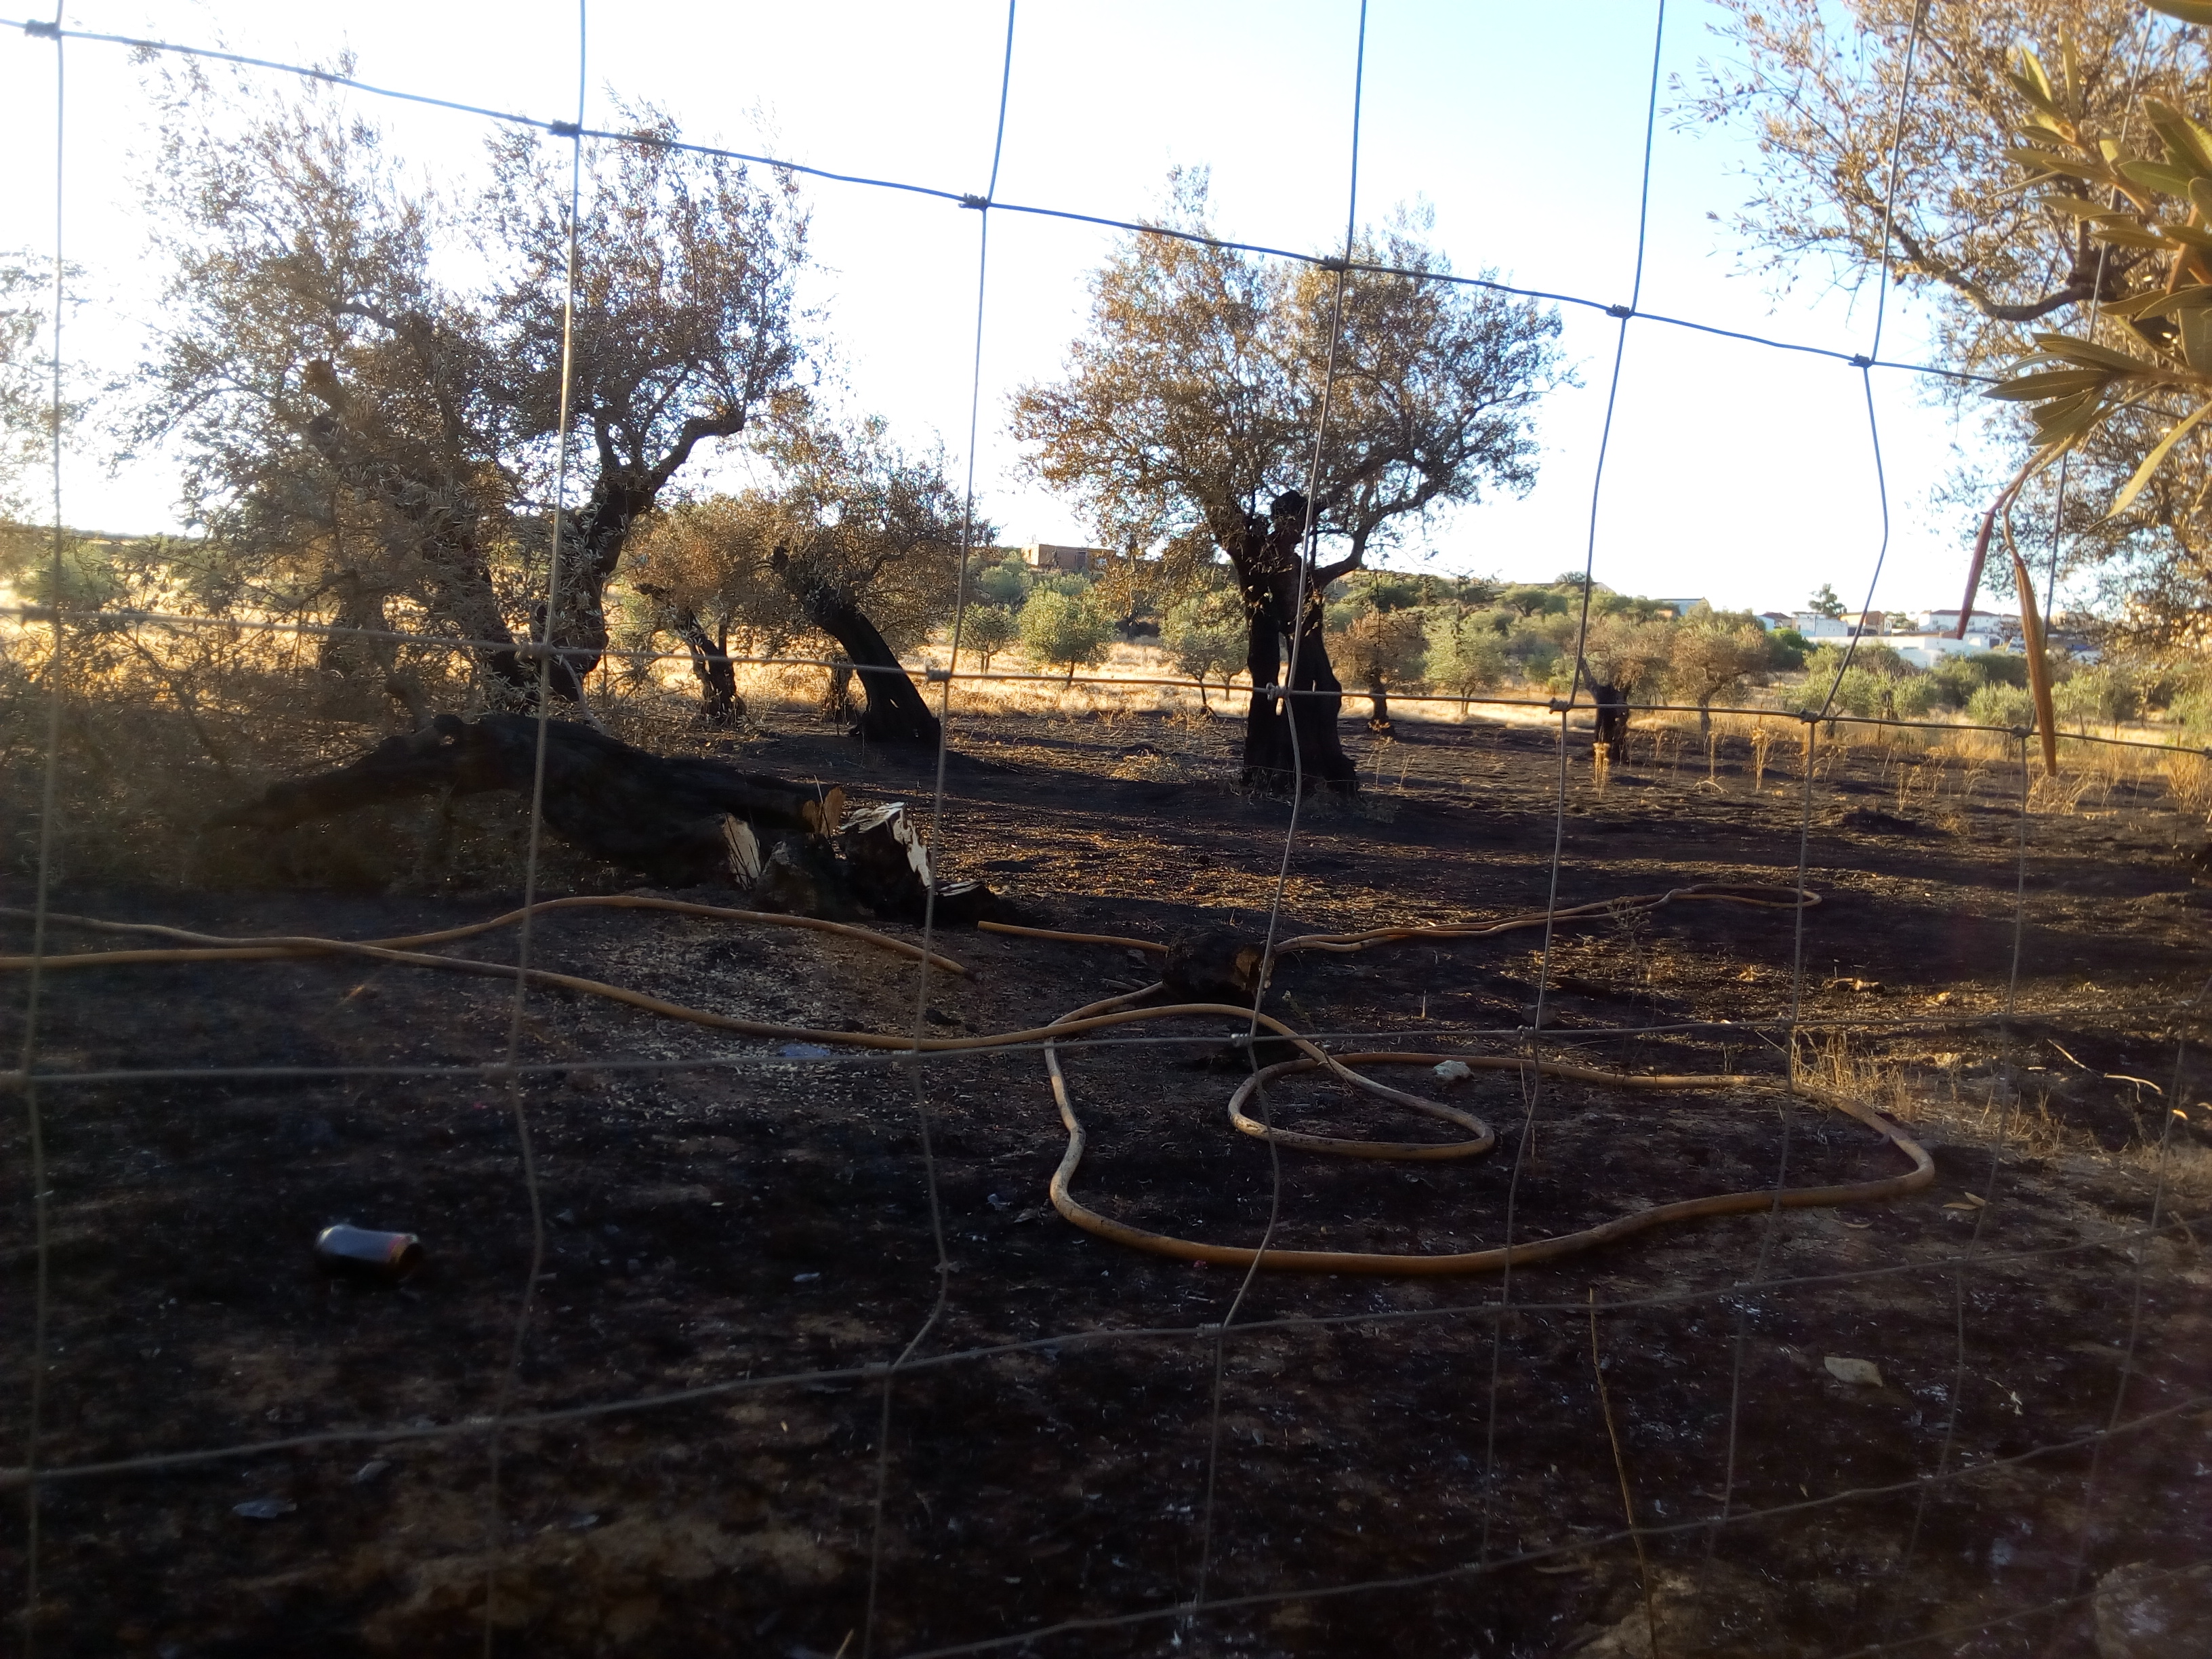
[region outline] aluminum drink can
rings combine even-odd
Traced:
[[[327,1273],[394,1284],[411,1275],[420,1266],[424,1254],[416,1234],[374,1231],[342,1223],[325,1228],[315,1240],[314,1253],[319,1266]]]

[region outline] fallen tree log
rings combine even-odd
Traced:
[[[763,908],[836,919],[865,909],[883,919],[918,923],[932,914],[946,927],[1018,919],[1018,909],[977,882],[942,882],[900,802],[847,812],[842,788],[804,786],[697,757],[655,756],[578,722],[545,721],[544,823],[564,839],[599,858],[671,884],[737,887]],[[383,802],[428,795],[510,791],[528,798],[534,781],[539,722],[530,715],[491,713],[468,722],[447,714],[331,771],[270,785],[262,796],[216,822],[276,831]]]
[[[675,884],[730,882],[732,852],[726,821],[733,817],[749,824],[763,844],[789,836],[821,837],[833,832],[845,814],[842,789],[821,790],[692,757],[663,757],[637,749],[580,723],[549,720],[545,724],[544,822],[567,841],[605,860]],[[276,782],[258,799],[223,817],[222,823],[276,830],[386,801],[449,792],[459,795],[504,790],[530,795],[536,766],[539,721],[526,714],[488,714],[469,722],[446,714],[413,733],[392,738],[345,766],[307,778]]]

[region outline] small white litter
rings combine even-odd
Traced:
[[[1433,1068],[1434,1074],[1441,1082],[1455,1083],[1465,1081],[1473,1076],[1472,1069],[1462,1060],[1450,1060],[1440,1063]]]
[[[1839,1381],[1851,1385],[1875,1388],[1883,1387],[1883,1379],[1877,1365],[1873,1362],[1854,1358],[1826,1356],[1823,1362],[1826,1371]]]

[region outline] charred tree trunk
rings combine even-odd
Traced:
[[[714,728],[726,728],[734,725],[745,713],[744,702],[737,691],[734,667],[726,652],[726,625],[718,636],[709,636],[691,610],[685,608],[676,617],[676,630],[690,652],[693,670],[701,689],[702,725]]]
[[[866,704],[855,733],[874,742],[935,745],[939,738],[939,723],[876,626],[862,613],[851,594],[830,580],[807,560],[793,560],[786,550],[777,549],[770,564],[811,623],[838,642],[860,680]]]
[[[748,404],[743,398],[714,414],[686,419],[662,454],[623,453],[607,419],[598,418],[587,422],[594,434],[599,468],[586,503],[565,523],[562,541],[562,580],[551,641],[557,652],[551,682],[556,696],[580,702],[582,680],[598,666],[610,641],[604,608],[605,589],[617,573],[629,537],[641,519],[653,508],[660,491],[703,441],[735,436],[746,423]]]
[[[1614,684],[1592,682],[1595,711],[1593,742],[1605,744],[1613,760],[1626,760],[1626,746],[1631,716],[1627,687]]]
[[[710,728],[728,728],[745,714],[745,704],[737,690],[734,668],[727,654],[728,623],[725,621],[717,635],[708,635],[692,607],[673,602],[665,589],[641,584],[636,591],[660,605],[666,627],[685,644],[701,695],[701,724]]]
[[[322,637],[317,650],[317,668],[326,682],[321,704],[325,713],[356,714],[381,704],[383,687],[392,677],[396,661],[396,641],[382,636],[390,631],[385,608],[386,591],[351,568],[331,579],[339,603],[333,631]]]
[[[1305,499],[1297,491],[1288,491],[1271,504],[1271,521],[1253,517],[1224,540],[1237,574],[1248,619],[1248,670],[1254,685],[1247,720],[1243,773],[1245,787],[1280,792],[1292,789],[1301,776],[1307,789],[1323,787],[1343,795],[1358,792],[1357,771],[1342,747],[1337,727],[1342,690],[1330,663],[1323,633],[1322,582],[1308,581],[1301,615],[1299,598]],[[1285,641],[1291,666],[1288,685],[1282,682]]]
[[[821,792],[696,757],[657,756],[630,746],[579,722],[545,722],[544,819],[564,839],[605,860],[677,884],[726,879],[731,854],[724,821],[735,816],[763,832],[821,836],[834,830],[842,809],[842,791]],[[331,817],[369,804],[449,791],[457,795],[499,791],[531,793],[540,725],[533,715],[495,713],[466,723],[447,714],[412,734],[393,738],[344,767],[309,778],[272,784],[261,799],[227,816],[226,822],[271,830]]]
[[[842,788],[822,791],[694,757],[653,756],[575,722],[545,721],[545,823],[587,853],[674,884],[737,885],[756,908],[847,916],[858,907],[885,918],[919,922],[932,909],[939,926],[1032,920],[978,882],[944,882],[897,803],[847,815]],[[532,789],[541,723],[533,715],[494,714],[465,723],[448,714],[405,738],[393,738],[343,768],[277,785],[219,822],[276,830],[381,802],[415,796],[507,791],[527,796]]]
[[[1370,731],[1379,735],[1395,736],[1389,708],[1387,685],[1379,676],[1370,682],[1366,690],[1370,701],[1370,713],[1368,724]]]

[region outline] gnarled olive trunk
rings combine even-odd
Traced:
[[[684,643],[701,691],[701,723],[711,728],[726,728],[734,724],[746,712],[744,699],[737,693],[734,668],[727,654],[728,622],[725,620],[718,635],[709,635],[691,606],[673,602],[665,589],[641,584],[636,591],[661,607],[664,624]]]
[[[770,564],[811,624],[836,641],[860,681],[866,704],[854,733],[874,742],[936,745],[941,734],[939,722],[882,634],[859,608],[851,593],[830,580],[811,560],[791,558],[786,550],[777,549]]]
[[[1605,744],[1613,760],[1624,761],[1631,716],[1628,686],[1593,681],[1592,690],[1595,701],[1594,742]]]
[[[1269,520],[1253,516],[1219,538],[1236,570],[1248,620],[1247,669],[1254,686],[1247,716],[1243,774],[1245,787],[1278,792],[1324,787],[1341,795],[1358,792],[1357,770],[1343,750],[1338,731],[1342,689],[1331,665],[1323,635],[1322,582],[1305,581],[1301,607],[1301,550],[1307,504],[1300,493],[1290,490],[1274,500]]]

